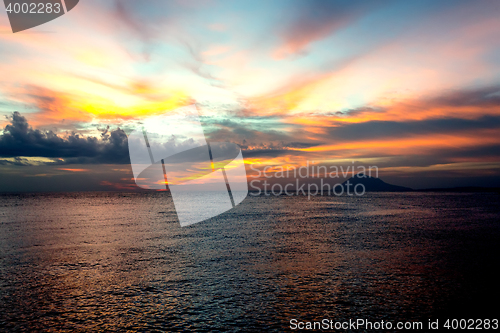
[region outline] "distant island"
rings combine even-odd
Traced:
[[[408,192],[412,191],[419,192],[493,192],[500,193],[500,188],[496,187],[476,187],[472,186],[466,187],[440,188],[435,188],[421,189],[415,190],[411,188],[389,184],[378,178],[362,174],[359,174],[354,176],[342,183],[344,187],[348,187],[347,183],[349,182],[351,188],[359,184],[364,185],[366,192]]]
[[[372,177],[364,174],[359,174],[354,176],[342,183],[342,186],[346,187],[350,186],[354,187],[359,184],[362,184],[367,192],[402,192],[415,191],[411,188],[389,184],[383,181],[379,178]]]
[[[290,182],[284,185],[279,183],[270,183],[264,182],[265,188],[260,188],[251,184],[249,192],[250,196],[278,196],[285,195],[289,196],[298,195],[308,196],[325,195],[362,195],[366,192],[450,192],[477,193],[481,192],[500,193],[500,188],[496,187],[464,187],[442,188],[413,189],[409,187],[400,186],[387,183],[380,178],[367,175],[364,173],[358,173],[341,183],[331,184],[325,184],[316,182],[305,183],[295,179],[296,183]]]

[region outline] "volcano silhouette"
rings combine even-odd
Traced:
[[[389,184],[385,182],[378,178],[372,177],[362,173],[354,176],[342,183],[342,186],[347,187],[347,182],[353,186],[349,186],[351,191],[357,184],[362,184],[367,192],[402,192],[413,191],[413,189],[406,187]]]

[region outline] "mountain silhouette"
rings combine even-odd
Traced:
[[[350,187],[351,193],[355,185],[361,184],[365,186],[365,191],[370,192],[400,192],[413,191],[413,189],[406,187],[389,184],[385,182],[378,178],[372,177],[362,173],[356,175],[345,181],[342,185],[347,191],[347,187]]]

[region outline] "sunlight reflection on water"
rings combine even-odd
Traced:
[[[364,318],[376,320],[425,320],[441,316],[484,317],[495,311],[485,305],[485,299],[499,294],[493,273],[496,261],[487,258],[500,250],[498,194],[468,194],[388,193],[368,194],[364,197],[315,197],[310,201],[303,197],[249,197],[237,207],[217,217],[189,227],[180,228],[170,197],[165,193],[90,193],[0,195],[0,309],[0,326],[9,331],[50,329],[77,330],[178,330],[285,331],[291,318],[306,320]]]

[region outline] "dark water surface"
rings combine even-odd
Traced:
[[[498,194],[407,193],[372,193],[362,197],[293,197],[249,197],[233,210],[205,222],[182,228],[178,224],[171,199],[164,194],[88,193],[0,195],[0,331],[94,331],[98,330],[173,331],[288,331],[291,318],[307,321],[330,319],[339,321],[358,318],[397,321],[426,321],[430,318],[499,318],[499,293],[500,213]]]

